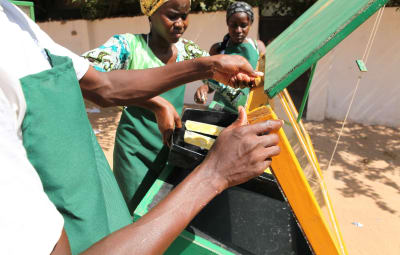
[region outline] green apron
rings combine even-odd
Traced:
[[[233,90],[226,86],[218,86],[218,84],[214,83],[213,89],[215,88],[215,93],[214,98],[209,107],[215,110],[229,111],[230,112],[237,113],[238,106],[243,106],[246,104],[249,93],[249,88]],[[244,42],[240,44],[236,45],[231,45],[227,46],[223,54],[234,55],[239,55],[245,57],[249,62],[254,69],[256,69],[259,57],[259,53],[257,47],[256,48],[257,43],[255,40],[253,44],[249,42]]]
[[[152,112],[139,107],[129,106],[124,109],[121,118],[116,134],[114,151],[113,168],[114,174],[120,187],[130,211],[133,215],[133,212],[151,185],[156,179],[164,167],[171,167],[166,164],[169,150],[162,142],[162,137],[158,128],[155,116]],[[132,51],[129,70],[134,70],[152,68],[164,66],[164,63],[156,57],[141,35],[133,35],[130,39],[130,47]],[[171,103],[179,114],[183,111],[185,86],[181,86],[160,95]],[[177,62],[181,59],[180,54],[178,52]]]
[[[81,253],[96,242],[113,232],[131,223],[132,221],[127,208],[111,170],[93,132],[87,116],[79,84],[70,58],[57,56],[48,53],[49,58],[52,69],[20,79],[27,104],[27,110],[22,127],[23,135],[23,143],[29,159],[41,178],[45,191],[64,218],[64,226],[68,236],[73,254]]]

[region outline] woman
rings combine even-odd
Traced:
[[[126,107],[123,111],[116,135],[114,154],[114,173],[131,213],[132,213],[140,201],[146,190],[166,164],[168,156],[168,148],[162,144],[166,144],[174,128],[174,124],[179,127],[180,123],[179,113],[181,113],[183,106],[185,86],[181,86],[167,92],[158,97],[152,99],[157,107],[164,110],[155,110],[156,114],[142,108],[131,106]],[[188,15],[190,11],[190,0],[140,0],[142,12],[149,17],[150,27],[150,34],[131,34],[115,35],[102,46],[84,54],[98,70],[107,71],[122,69],[126,70],[153,68],[176,62],[209,55],[204,51],[200,50],[198,46],[192,42],[181,38],[188,25]],[[140,186],[141,192],[136,192]]]
[[[265,46],[263,42],[259,40],[254,40],[247,37],[254,19],[254,14],[250,5],[244,2],[237,2],[230,5],[227,10],[227,15],[226,19],[229,33],[224,38],[222,42],[213,45],[210,50],[210,55],[223,54],[233,54],[240,55],[246,58],[254,69],[257,67],[257,63],[259,59],[265,52]],[[249,88],[241,89],[235,89],[220,83],[208,81],[196,91],[194,99],[197,104],[205,104],[207,100],[207,94],[211,93],[215,90],[214,100],[209,107],[213,109],[233,112],[237,112],[238,106],[246,104],[247,98],[249,92]]]

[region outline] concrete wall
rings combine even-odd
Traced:
[[[89,50],[99,46],[112,36],[116,34],[127,33],[148,33],[149,29],[149,23],[147,17],[143,16],[138,17],[118,18],[90,21],[83,20],[65,21],[59,21],[39,23],[39,26],[52,37],[54,41],[62,45],[76,53],[81,54]],[[214,12],[216,13],[194,14],[190,14],[190,24],[184,36],[186,38],[192,40],[200,45],[201,48],[208,51],[213,43],[221,41],[223,37],[227,32],[227,28],[225,18],[225,12]],[[188,85],[186,90],[185,103],[190,104],[194,104],[193,97],[196,89],[201,83],[197,82]],[[258,38],[258,26],[259,22],[258,9],[254,9],[255,14],[255,21],[250,32],[250,37],[254,38]]]
[[[348,120],[365,124],[378,124],[396,127],[400,126],[400,56],[400,11],[396,11],[396,8],[386,8],[367,63],[368,73],[360,73],[355,61],[362,58],[372,29],[376,18],[376,14],[354,32],[334,49],[319,61],[312,85],[308,105],[307,119],[312,120],[334,119],[339,120],[344,120],[354,90],[359,76],[362,77]]]

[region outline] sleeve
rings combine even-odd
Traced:
[[[201,49],[197,44],[192,41],[185,39],[181,39],[176,45],[178,49],[178,52],[182,55],[183,59],[184,60],[188,60],[197,58],[201,57],[205,57],[209,56],[209,53],[208,52]]]
[[[237,96],[241,93],[241,89],[236,89],[214,80],[209,79],[209,80],[202,81],[206,84],[213,90],[219,93],[228,100],[231,101],[239,97]]]
[[[13,98],[10,94],[10,88],[21,88],[16,79],[14,80],[8,78],[5,72],[0,68],[0,139],[1,143],[0,150],[0,202],[1,206],[0,215],[0,240],[2,240],[2,245],[0,245],[0,254],[50,254],[54,248],[61,235],[64,223],[62,216],[51,202],[45,193],[38,174],[28,160],[25,150],[22,143],[22,139],[18,135],[18,119],[15,109],[15,103]]]
[[[22,12],[19,8],[12,4],[8,3],[8,10],[12,12],[19,12],[21,18],[20,23],[23,24],[33,31],[33,36],[41,48],[49,50],[52,54],[60,56],[66,56],[71,58],[73,62],[74,68],[79,81],[87,72],[89,67],[89,63],[78,55],[74,53],[60,45],[56,43],[43,31],[41,29],[38,25]]]
[[[178,51],[184,60],[188,60],[197,58],[202,57],[206,57],[210,56],[208,52],[204,50],[201,49],[197,44],[192,41],[185,39],[181,39],[176,45],[178,49]],[[208,80],[202,80],[204,84],[207,84]]]
[[[89,60],[91,64],[95,69],[99,71],[106,72],[114,70],[125,70],[129,68],[130,54],[131,54],[130,49],[129,43],[125,35],[115,35],[109,39],[106,43],[99,47],[95,49],[91,50],[87,52],[82,55],[85,59]]]

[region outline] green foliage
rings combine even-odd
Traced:
[[[386,6],[389,7],[399,7],[400,5],[400,0],[390,0],[387,4]]]
[[[84,19],[94,19],[106,17],[108,8],[106,1],[102,0],[86,0],[81,3],[80,6],[81,13]],[[76,2],[78,0],[72,0]]]
[[[259,7],[263,8],[267,7],[270,8],[270,12],[271,12],[269,16],[284,16],[297,17],[301,15],[303,13],[313,4],[318,0],[272,0],[268,1],[264,1],[263,5]]]
[[[237,2],[234,0],[192,0],[192,11],[195,12],[210,12],[221,11],[226,10],[228,6],[232,3]],[[253,6],[257,6],[263,1],[251,0],[244,0],[244,2],[246,2]]]
[[[123,16],[134,16],[141,15],[140,6],[140,0],[29,0],[35,2],[35,10],[38,20],[79,18],[90,19],[99,19],[108,17]],[[242,0],[253,6],[259,6],[261,10],[271,7],[268,16],[290,16],[294,18],[300,15],[317,0]],[[224,11],[232,3],[236,0],[192,0],[192,12],[207,12]],[[387,7],[400,6],[400,0],[389,0]]]
[[[101,0],[72,0],[72,3],[79,7],[81,11],[83,18],[90,19],[103,18],[111,16],[133,16],[140,15],[140,0],[121,0],[117,1]],[[225,10],[232,3],[236,0],[192,0],[192,4],[191,6],[192,12],[210,12],[221,11]],[[256,0],[243,0],[253,6],[258,6],[260,1]],[[115,8],[111,7],[114,6]]]

